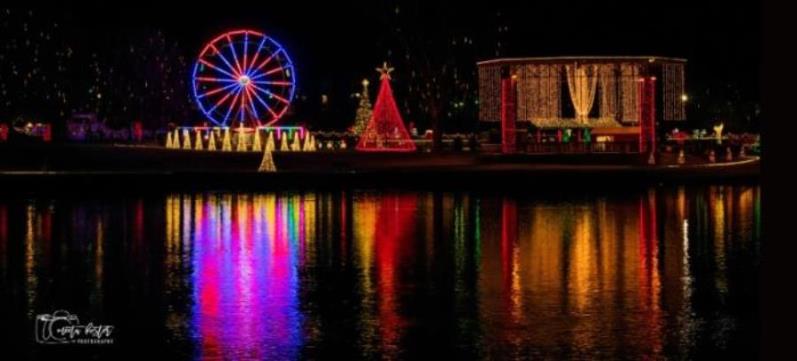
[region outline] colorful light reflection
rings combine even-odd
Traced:
[[[192,277],[194,305],[191,322],[198,344],[198,357],[204,359],[296,359],[302,343],[298,288],[298,265],[302,232],[297,228],[301,222],[301,197],[277,198],[273,195],[240,196],[224,195],[210,195],[201,203],[195,203],[201,210],[186,213],[194,215],[193,224],[194,234],[192,254],[193,273]]]

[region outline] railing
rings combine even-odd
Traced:
[[[614,153],[627,154],[639,152],[639,146],[638,142],[603,142],[575,143],[528,143],[518,145],[517,151],[523,153],[541,154],[552,153],[562,153],[566,154],[579,153]]]

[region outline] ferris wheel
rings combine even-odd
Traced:
[[[235,30],[220,35],[208,43],[202,50],[194,67],[192,79],[193,94],[198,106],[208,119],[218,126],[240,125],[249,126],[271,125],[278,121],[287,111],[293,98],[296,82],[294,67],[289,56],[282,46],[272,38],[260,32],[249,30]]]

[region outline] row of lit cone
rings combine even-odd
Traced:
[[[729,162],[733,161],[733,157],[732,152],[730,147],[727,147],[725,153],[725,161]],[[710,163],[712,163],[716,162],[716,155],[714,150],[713,149],[709,151],[709,153],[708,158]],[[739,157],[740,159],[746,157],[744,146],[742,146],[739,153]]]
[[[680,164],[685,164],[686,162],[685,157],[685,153],[683,149],[681,149],[678,154],[677,163]],[[713,149],[708,152],[708,160],[710,163],[714,163],[717,161],[715,152]],[[729,146],[725,153],[725,161],[729,162],[733,161],[733,155]],[[741,159],[746,157],[745,147],[741,147],[738,158]]]
[[[195,150],[205,150],[214,151],[219,149],[217,145],[215,134],[213,131],[209,132],[209,137],[206,148],[200,130],[196,130],[193,143],[188,129],[183,129],[182,136],[182,145],[180,141],[179,131],[176,129],[172,132],[167,133],[166,148],[172,149]],[[297,132],[290,144],[286,133],[282,134],[278,151],[316,151],[317,147],[315,137],[311,135],[306,136],[303,143],[298,132]],[[260,132],[256,130],[251,147],[247,146],[246,142],[242,139],[238,141],[234,151],[243,152],[249,151],[258,152],[266,150],[273,151],[277,150],[274,138],[274,133],[270,131],[264,147],[261,139]],[[223,131],[221,151],[233,151],[232,138],[228,127]]]

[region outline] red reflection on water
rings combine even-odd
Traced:
[[[506,306],[513,318],[518,318],[519,309],[519,290],[517,269],[516,244],[518,235],[517,212],[517,205],[515,201],[510,199],[505,198],[502,200],[501,215],[501,265],[502,269],[503,297]]]
[[[642,197],[640,201],[640,225],[639,237],[640,251],[639,286],[638,291],[643,312],[643,316],[649,328],[641,333],[647,338],[647,343],[657,355],[661,350],[661,310],[659,306],[661,286],[659,275],[659,250],[656,195],[655,191],[649,191],[648,195]]]
[[[192,326],[200,341],[199,352],[202,358],[236,359],[241,358],[267,359],[276,358],[295,358],[301,344],[301,320],[298,307],[298,240],[301,210],[295,198],[279,199],[274,202],[273,197],[256,197],[254,201],[246,197],[222,197],[219,205],[212,195],[206,204],[207,212],[197,214],[196,224],[210,231],[195,235],[193,260],[194,264],[193,281],[196,301]],[[253,207],[259,208],[255,213]]]
[[[41,240],[47,243],[44,243],[49,246],[50,242],[52,239],[52,213],[49,209],[42,212],[41,217]]]
[[[144,204],[143,200],[139,199],[135,203],[134,217],[133,222],[133,237],[134,241],[138,246],[142,243],[145,237],[144,236]]]
[[[378,228],[376,229],[374,249],[376,256],[376,262],[375,266],[378,276],[378,313],[382,347],[387,351],[394,350],[397,346],[401,329],[404,327],[404,323],[397,311],[397,269],[402,262],[401,256],[404,249],[408,249],[410,245],[402,245],[412,241],[410,237],[414,226],[413,219],[416,210],[417,198],[412,195],[386,195],[382,197],[376,221]]]
[[[0,204],[0,256],[3,256],[0,260],[5,261],[5,256],[7,252],[6,247],[8,236],[8,213],[6,204]],[[2,269],[5,270],[5,267]]]

